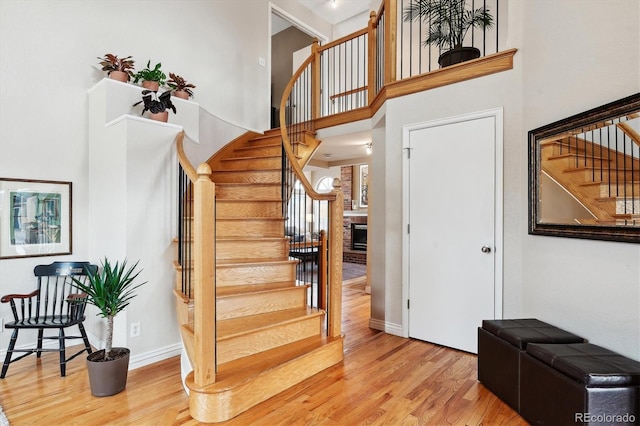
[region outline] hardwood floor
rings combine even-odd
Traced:
[[[343,331],[346,335],[344,363],[319,374],[272,398],[229,421],[224,425],[273,425],[277,424],[368,425],[446,424],[461,425],[527,425],[525,421],[478,382],[476,356],[415,340],[401,338],[373,330],[368,327],[370,296],[364,293],[362,283],[356,280],[354,284],[344,286]],[[130,372],[126,390],[112,397],[98,398],[91,396],[84,362],[78,358],[67,365],[67,377],[60,378],[56,353],[47,353],[39,360],[32,356],[12,364],[6,378],[0,381],[0,402],[12,426],[29,425],[192,425],[200,424],[189,416],[188,399],[181,386],[179,357],[174,358]]]

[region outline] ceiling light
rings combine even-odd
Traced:
[[[337,7],[336,0],[331,0],[332,4],[332,7],[335,8]]]

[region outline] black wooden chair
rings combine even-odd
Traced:
[[[49,265],[39,265],[34,268],[34,274],[37,278],[37,289],[30,294],[11,294],[1,297],[0,302],[9,303],[14,317],[14,321],[6,323],[5,328],[13,330],[5,359],[2,368],[0,379],[5,377],[10,363],[17,361],[35,352],[40,359],[42,352],[59,352],[61,377],[66,376],[66,363],[85,351],[92,352],[83,324],[85,317],[86,295],[78,290],[71,276],[83,282],[87,279],[86,270],[95,273],[98,267],[87,262],[54,262]],[[21,329],[37,330],[37,346],[33,348],[15,349],[18,334]],[[66,357],[65,343],[67,339],[83,339],[84,348],[70,357]],[[58,339],[58,349],[51,349],[43,348],[43,339]],[[65,329],[77,325],[81,336],[65,336]],[[58,329],[58,336],[44,336],[44,329]],[[12,359],[14,352],[23,354]]]

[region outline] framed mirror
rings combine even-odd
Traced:
[[[529,132],[529,234],[582,238],[640,243],[640,92],[599,107],[538,128]]]

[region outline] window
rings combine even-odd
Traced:
[[[316,191],[320,193],[327,193],[332,191],[333,189],[333,178],[329,177],[323,177],[317,182],[316,187]]]

